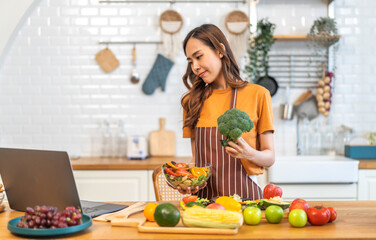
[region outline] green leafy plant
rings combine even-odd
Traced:
[[[338,35],[338,31],[337,26],[335,19],[328,17],[321,17],[314,21],[314,22],[310,29],[310,31],[307,35],[308,43],[309,47],[313,50],[313,55],[317,57],[322,56],[329,57],[329,48],[333,45],[333,67],[332,72],[334,73],[336,68],[335,55],[334,53],[338,50],[338,43],[340,39],[340,35]],[[318,77],[321,77],[321,68],[318,68],[316,72]]]
[[[307,36],[309,40],[316,43],[321,45],[326,48],[327,48],[336,43],[339,41],[340,37],[338,34],[338,30],[337,28],[335,19],[333,19],[329,17],[320,17],[319,19],[315,20]]]
[[[250,45],[247,51],[248,55],[249,64],[245,66],[245,71],[244,71],[247,75],[247,77],[255,82],[262,76],[268,76],[269,62],[269,58],[268,54],[276,40],[273,37],[276,26],[275,24],[269,22],[267,18],[264,18],[257,22],[257,29],[254,37],[250,40]]]

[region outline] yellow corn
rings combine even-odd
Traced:
[[[215,209],[195,208],[188,208],[183,212],[182,217],[183,222],[185,226],[190,227],[198,227],[221,228],[226,228],[235,229],[240,227],[243,223],[243,217],[240,213],[232,211]]]

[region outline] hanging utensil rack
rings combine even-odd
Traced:
[[[162,44],[162,41],[100,41],[97,43],[106,45],[115,44],[134,44],[132,45],[139,44]]]
[[[244,0],[100,0],[99,3],[144,3],[168,3],[172,4],[179,3],[242,3],[244,4],[248,1]]]
[[[321,77],[321,71],[322,63],[326,63],[328,57],[324,56],[317,56],[306,54],[270,54],[269,57],[269,74],[277,79],[280,88],[286,88],[289,83],[291,88],[316,88],[318,85],[318,81]]]

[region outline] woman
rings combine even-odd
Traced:
[[[237,194],[243,198],[262,199],[262,191],[256,181],[256,174],[262,174],[265,167],[270,167],[274,162],[274,152],[272,111],[271,98],[268,90],[258,85],[248,83],[240,78],[239,69],[226,38],[219,28],[211,24],[204,24],[188,33],[183,43],[183,47],[188,63],[186,72],[183,77],[183,81],[188,90],[182,99],[181,103],[183,107],[183,138],[191,138],[192,153],[193,157],[192,162],[199,164],[212,164],[212,175],[207,184],[200,189],[190,189],[186,191],[178,190],[182,193],[196,193],[201,197],[212,199],[218,196],[226,196]],[[227,110],[234,107],[246,112],[254,123],[254,128],[249,133],[243,133],[236,143],[230,142],[230,146],[222,147],[218,139],[225,139],[219,133],[217,127],[217,118]],[[248,175],[244,166],[247,166]]]

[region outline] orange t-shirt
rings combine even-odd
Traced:
[[[273,123],[272,104],[270,93],[267,89],[259,85],[253,84],[247,84],[245,87],[237,89],[237,96],[235,108],[239,109],[247,113],[254,124],[254,128],[249,132],[242,134],[242,137],[252,148],[259,149],[258,135],[266,131],[271,131],[274,133]],[[218,127],[217,118],[230,108],[231,94],[232,88],[231,87],[224,89],[213,89],[212,93],[204,103],[200,116],[198,120],[197,127]],[[184,126],[183,131],[183,138],[191,138],[194,134],[194,130]],[[263,173],[263,169],[255,165],[255,169],[254,174],[259,174]],[[186,116],[186,110],[183,108],[183,124]]]

